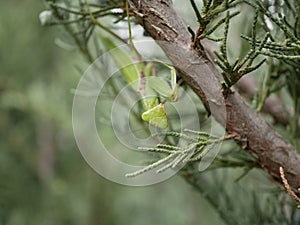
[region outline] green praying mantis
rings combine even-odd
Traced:
[[[170,73],[170,80],[168,82],[160,77],[155,76],[154,64],[147,62],[143,62],[139,53],[135,47],[132,38],[130,17],[128,0],[125,0],[129,33],[129,46],[131,51],[127,52],[120,48],[109,38],[102,36],[101,37],[103,43],[109,51],[114,61],[121,71],[126,81],[131,87],[141,98],[144,111],[141,116],[141,119],[149,124],[157,127],[163,129],[168,127],[168,121],[165,110],[164,103],[168,101],[176,101],[178,97],[178,87],[176,79],[176,72],[175,68],[161,61],[157,61],[169,69]],[[134,59],[138,59],[138,63],[135,63]],[[163,98],[162,103],[160,100]]]
[[[164,105],[165,102],[172,102],[177,100],[178,96],[178,85],[176,79],[176,72],[175,68],[161,61],[157,61],[169,69],[170,74],[170,78],[169,82],[162,78],[155,75],[155,69],[153,64],[149,62],[143,62],[140,60],[136,63],[133,58],[138,58],[134,50],[128,53],[124,50],[120,48],[109,38],[101,36],[101,40],[106,47],[113,59],[127,82],[136,93],[141,97],[142,101],[141,101],[144,111],[141,116],[141,119],[153,126],[163,129],[168,127],[168,121]]]

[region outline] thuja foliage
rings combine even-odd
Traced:
[[[194,0],[190,0],[198,20],[199,27],[196,32],[192,31],[189,27],[194,43],[194,47],[201,44],[200,40],[205,39],[209,39],[219,44],[219,51],[214,52],[216,58],[215,62],[221,70],[224,80],[223,87],[226,95],[229,88],[237,82],[243,76],[257,70],[260,73],[265,70],[258,70],[264,65],[266,69],[263,87],[256,96],[256,102],[257,110],[260,111],[266,98],[273,93],[278,93],[282,90],[287,90],[293,102],[293,109],[289,117],[289,122],[290,140],[298,149],[299,143],[299,124],[298,120],[300,111],[299,100],[300,71],[299,67],[300,59],[300,23],[299,10],[300,5],[299,1],[246,1],[230,0],[218,1],[203,1],[203,7],[198,9]],[[248,21],[244,21],[252,24],[251,28],[248,32],[239,34],[242,41],[248,43],[247,47],[240,49],[235,49],[235,51],[240,51],[240,57],[234,59],[229,53],[235,45],[228,48],[227,42],[230,37],[229,30],[231,25],[230,21],[241,14],[244,14],[248,12]],[[223,30],[223,36],[219,35],[221,30]]]
[[[280,2],[276,1],[273,4],[267,1],[259,2],[261,1],[252,2],[248,1],[246,2],[259,12],[260,23],[260,27],[257,27],[258,31],[267,31],[270,35],[266,43],[259,53],[264,56],[268,56],[269,62],[269,69],[272,75],[269,77],[268,82],[269,80],[267,95],[277,91],[282,87],[286,87],[289,93],[293,103],[293,111],[290,117],[290,124],[289,129],[291,136],[290,140],[298,150],[299,148],[299,137],[300,133],[298,120],[300,113],[300,93],[299,89],[300,81],[300,28],[299,24],[300,20],[299,16],[300,2],[298,1],[284,1]],[[257,46],[263,40],[256,39]],[[254,44],[254,40],[250,40],[250,44]],[[248,37],[244,36],[242,37],[249,41]]]
[[[190,4],[196,15],[198,28],[194,30],[188,27],[191,34],[192,46],[202,58],[208,57],[202,45],[201,40],[208,39],[216,43],[219,49],[214,52],[215,62],[219,68],[223,77],[223,93],[226,98],[232,87],[245,75],[250,76],[258,72],[264,71],[266,75],[264,83],[257,96],[258,105],[257,110],[261,109],[266,98],[273,93],[287,92],[293,107],[288,116],[289,121],[288,130],[285,134],[296,148],[299,146],[300,132],[298,122],[300,114],[300,18],[299,14],[300,4],[297,0],[271,1],[223,0],[205,0],[201,1],[202,8],[198,1],[190,0]],[[141,170],[128,174],[128,177],[136,176],[154,169],[158,173],[187,164],[182,170],[182,176],[207,198],[218,212],[226,224],[299,224],[300,217],[294,203],[287,198],[274,186],[269,185],[265,197],[261,199],[262,194],[253,186],[246,194],[235,186],[228,188],[222,174],[227,172],[217,169],[229,167],[234,168],[241,168],[244,173],[236,178],[240,179],[256,166],[256,162],[253,158],[229,141],[229,148],[218,155],[209,169],[215,170],[206,174],[200,174],[197,168],[198,163],[217,143],[233,137],[217,137],[203,131],[197,131],[185,130],[181,132],[171,130],[163,134],[168,137],[165,142],[152,147],[140,147],[140,150],[153,153],[156,159]],[[111,36],[116,41],[127,44],[133,40],[129,39],[120,36],[116,28],[119,22],[130,22],[129,18],[134,15],[126,6],[126,1],[109,1],[91,2],[79,0],[78,3],[66,1],[45,1],[47,9],[40,17],[43,24],[53,26],[61,25],[70,36],[70,44],[75,44],[90,63],[103,51],[99,43],[99,36],[95,35],[97,28]],[[242,49],[234,48],[230,44],[232,21],[242,15],[250,11],[247,23],[251,24],[248,31],[240,34],[240,40],[246,47]],[[231,53],[233,50],[237,52],[238,58],[233,58]],[[178,145],[177,139],[185,140],[182,144]],[[238,204],[243,212],[236,210]],[[239,201],[238,198],[247,200]],[[131,20],[134,24],[134,16]],[[190,88],[182,84],[186,89]],[[257,182],[253,178],[251,182]],[[131,49],[135,47],[131,44]],[[273,188],[271,192],[269,186]],[[246,215],[241,218],[242,214]]]
[[[194,47],[200,45],[200,40],[205,38],[216,42],[220,42],[220,51],[214,52],[217,57],[215,61],[217,65],[221,68],[224,80],[223,87],[226,92],[232,85],[233,85],[243,76],[257,69],[264,63],[266,59],[263,59],[254,65],[254,61],[259,54],[259,52],[263,47],[268,37],[268,33],[266,33],[264,40],[257,47],[255,38],[256,34],[256,28],[258,13],[256,13],[253,23],[251,40],[254,40],[246,56],[241,59],[239,58],[231,63],[228,57],[227,41],[229,33],[230,20],[240,14],[238,7],[245,1],[234,1],[236,0],[228,1],[203,1],[202,16],[195,4],[195,0],[190,0],[197,16],[199,24],[196,34],[190,29],[194,43]],[[223,37],[214,37],[212,36],[220,27],[224,29]]]
[[[224,81],[224,88],[229,88],[239,80],[243,76],[257,69],[268,59],[270,64],[271,58],[275,58],[295,68],[299,68],[299,16],[297,12],[299,9],[299,2],[291,3],[287,1],[278,2],[264,1],[203,1],[203,6],[201,13],[196,6],[194,0],[190,0],[194,9],[198,19],[199,27],[196,34],[190,29],[195,45],[202,39],[206,38],[220,43],[220,51],[215,52],[217,58],[215,62],[221,68]],[[227,43],[229,31],[230,21],[232,19],[241,13],[240,9],[246,4],[250,5],[255,13],[252,23],[250,34],[241,34],[241,37],[249,43],[249,48],[247,54],[242,58],[238,58],[232,61],[228,55]],[[218,29],[224,29],[223,37],[219,37],[213,36]],[[268,56],[255,63],[260,55]],[[269,11],[270,8],[274,11]],[[297,74],[297,69],[294,74]]]
[[[262,90],[264,97],[260,99],[261,103],[259,109],[260,111],[263,101],[272,93],[277,93],[281,90],[287,90],[291,98],[293,108],[289,118],[289,126],[290,140],[298,150],[299,148],[299,124],[298,120],[300,111],[299,101],[300,95],[299,89],[300,81],[300,56],[299,9],[300,5],[299,1],[276,1],[273,3],[269,1],[246,1],[246,3],[256,10],[258,17],[257,19],[259,22],[255,29],[257,33],[267,33],[269,37],[265,40],[258,37],[252,38],[246,35],[242,35],[241,37],[256,47],[263,45],[257,52],[260,55],[265,57],[268,61],[268,73],[264,90]]]
[[[104,17],[113,16],[112,23],[115,24],[123,20],[126,16],[125,5],[124,1],[116,1],[118,0],[107,1],[103,4],[91,3],[86,1],[80,0],[77,2],[65,0],[66,1],[56,1],[49,0],[45,1],[46,8],[48,9],[40,14],[40,18],[42,25],[54,26],[58,25],[63,27],[66,32],[71,36],[71,44],[76,45],[89,62],[92,62],[94,58],[98,55],[100,50],[97,41],[91,40],[94,31],[96,27],[99,27],[121,41],[127,43],[109,28],[109,27],[102,24],[99,19]],[[91,41],[96,45],[95,47],[96,51],[92,52],[92,51],[89,45]]]
[[[176,146],[169,144],[159,144],[154,147],[141,147],[140,150],[145,150],[150,152],[161,153],[168,156],[162,158],[146,167],[140,170],[133,173],[127,174],[128,177],[138,176],[138,175],[161,166],[156,172],[159,173],[163,172],[168,169],[174,169],[187,163],[195,162],[201,160],[214,146],[223,141],[227,139],[231,138],[231,136],[223,137],[219,137],[213,136],[206,132],[201,132],[185,129],[183,133],[173,132],[169,132],[165,133],[165,135],[181,139],[185,143],[181,146]],[[233,162],[223,157],[223,162],[224,161],[233,166],[245,166],[245,163],[239,163]],[[219,157],[216,161],[222,161]]]

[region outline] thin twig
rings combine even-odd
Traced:
[[[295,201],[299,203],[298,208],[300,208],[300,198],[295,194],[288,182],[285,176],[284,171],[282,167],[279,168],[280,172],[280,175],[285,188],[288,194],[293,198],[294,198]],[[298,188],[298,192],[300,192],[300,188]]]
[[[90,17],[92,22],[96,25],[98,26],[113,36],[122,42],[126,44],[127,44],[127,42],[117,34],[116,33],[112,31],[101,23],[96,19],[91,11],[87,2],[88,1],[85,1],[86,3],[89,14]]]

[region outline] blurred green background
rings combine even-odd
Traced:
[[[0,225],[21,225],[84,224],[88,225],[113,224],[121,225],[126,224],[136,225],[197,224],[222,224],[207,202],[197,192],[178,176],[174,177],[163,183],[147,187],[125,187],[106,180],[94,172],[85,162],[76,146],[72,130],[71,117],[73,95],[71,89],[75,88],[81,75],[76,68],[86,69],[87,65],[79,53],[75,49],[67,51],[58,47],[55,43],[62,34],[61,30],[56,28],[42,27],[39,22],[38,15],[44,8],[43,3],[32,0],[17,1],[0,1],[0,133]]]

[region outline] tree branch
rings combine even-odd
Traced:
[[[187,83],[201,99],[208,109],[214,112],[213,115],[226,129],[229,134],[237,134],[235,140],[242,148],[249,151],[257,160],[260,166],[278,181],[280,181],[279,167],[282,166],[286,172],[286,177],[290,185],[296,190],[300,186],[300,155],[296,153],[295,149],[281,138],[266,122],[262,117],[245,104],[241,97],[238,93],[234,92],[228,95],[225,101],[221,96],[221,84],[222,78],[213,62],[207,59],[203,60],[199,56],[195,50],[191,48],[191,44],[190,35],[185,24],[172,8],[170,0],[130,0],[131,6],[139,22],[156,41],[164,51],[168,57],[181,73],[182,77]],[[223,104],[226,109],[226,113],[221,110],[211,110],[220,108]]]
[[[271,94],[271,95],[267,97],[264,103],[262,108],[262,112],[270,115],[274,118],[275,122],[275,123],[280,124],[283,126],[287,126],[289,123],[289,116],[288,112],[284,109],[283,102],[275,94]],[[235,86],[239,91],[244,98],[251,101],[254,97],[256,92],[258,91],[259,87],[255,80],[252,76],[243,76],[236,84]],[[209,54],[211,61],[213,61],[217,59],[216,55],[212,53],[218,50],[218,45],[214,42],[206,39],[202,42],[205,50],[209,52]],[[300,129],[300,117],[299,119],[298,125]]]

